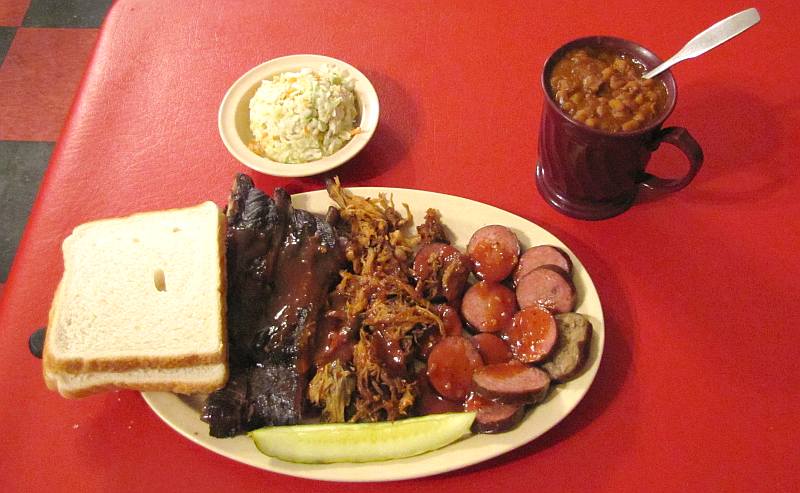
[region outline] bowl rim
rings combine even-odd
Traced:
[[[346,62],[329,56],[313,54],[295,54],[273,58],[256,65],[243,74],[229,87],[221,101],[218,112],[218,129],[223,143],[232,156],[247,167],[264,174],[283,177],[301,177],[320,174],[340,166],[354,157],[369,142],[377,127],[380,110],[378,96],[370,80],[360,71]],[[359,106],[364,111],[360,115],[362,132],[356,135],[340,149],[331,155],[309,163],[280,163],[258,155],[248,148],[236,129],[236,112],[242,100],[256,85],[269,76],[306,67],[315,68],[327,63],[334,64],[339,68],[348,72],[349,77],[355,81],[355,91]]]

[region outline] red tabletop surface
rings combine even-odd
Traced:
[[[62,271],[61,242],[77,224],[96,218],[193,204],[208,198],[224,204],[234,173],[247,170],[225,150],[217,131],[217,108],[228,86],[252,66],[278,56],[299,53],[325,54],[349,62],[370,78],[381,100],[381,120],[374,138],[356,158],[336,171],[344,185],[406,187],[457,195],[495,205],[535,222],[562,239],[584,263],[598,288],[606,319],[606,350],[595,382],[579,406],[555,428],[522,448],[481,465],[435,477],[380,485],[381,491],[706,491],[797,490],[798,480],[800,334],[795,306],[800,293],[798,119],[796,28],[800,15],[793,1],[761,2],[762,23],[729,43],[673,69],[679,86],[678,106],[666,124],[686,127],[703,146],[707,161],[694,182],[681,192],[640,203],[619,217],[595,223],[559,215],[536,192],[534,175],[542,94],[538,83],[544,59],[564,42],[584,35],[609,34],[640,42],[665,59],[709,24],[752,5],[742,2],[541,1],[537,2],[343,2],[121,1],[112,8],[54,154],[10,274],[0,309],[0,424],[0,488],[4,491],[215,491],[222,490],[341,491],[344,485],[298,479],[259,470],[224,458],[183,439],[159,419],[136,392],[115,392],[69,401],[44,387],[40,361],[28,354],[28,334],[46,323],[49,304]],[[292,192],[322,189],[324,176],[290,179],[256,175],[257,184],[267,190],[280,185]],[[650,168],[660,174],[680,174],[687,164],[678,152],[670,148],[657,151]],[[347,491],[375,491],[375,484],[351,484]]]

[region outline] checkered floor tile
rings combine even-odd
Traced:
[[[97,32],[113,0],[0,0],[0,107],[4,109],[0,114],[0,293],[5,282],[32,204],[47,166],[53,148],[96,40]]]

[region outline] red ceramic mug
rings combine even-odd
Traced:
[[[675,80],[668,71],[659,76],[667,91],[666,103],[660,114],[644,126],[634,131],[611,133],[590,127],[572,119],[562,110],[554,99],[549,86],[551,75],[555,65],[569,50],[590,46],[602,48],[634,58],[651,70],[662,61],[646,48],[632,42],[618,38],[597,36],[578,39],[570,42],[555,51],[545,63],[541,80],[544,98],[539,140],[539,159],[536,170],[537,188],[546,201],[562,213],[581,219],[603,219],[617,215],[629,208],[642,188],[668,192],[677,191],[688,185],[698,172],[703,162],[702,149],[686,129],[679,127],[662,128],[663,123],[675,107],[677,95]],[[651,155],[662,143],[674,145],[687,157],[691,166],[684,177],[676,179],[663,179],[647,173],[645,169]]]

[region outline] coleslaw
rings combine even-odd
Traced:
[[[250,128],[253,138],[248,147],[256,153],[274,161],[285,163],[304,163],[314,161],[330,155],[342,148],[353,136],[359,133],[357,102],[354,90],[354,82],[345,71],[341,71],[331,64],[326,64],[318,69],[304,68],[297,72],[285,72],[264,80],[249,103],[250,115]]]

